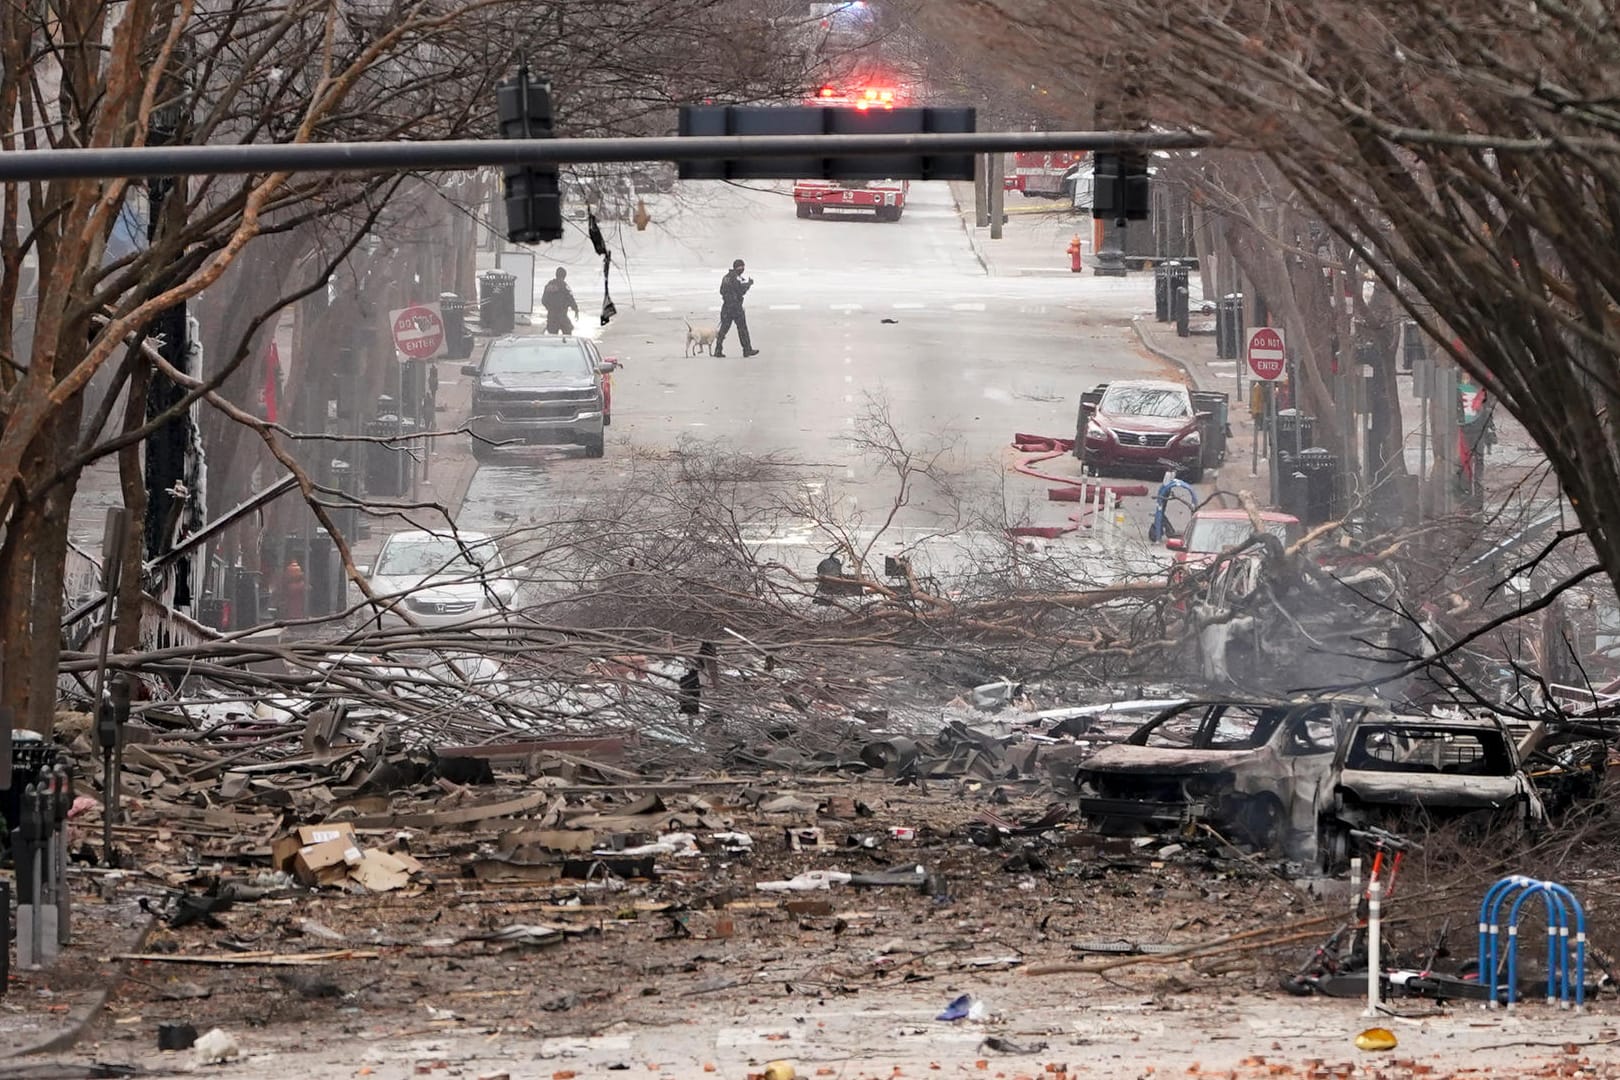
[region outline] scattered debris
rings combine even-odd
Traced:
[[[198,1066],[202,1066],[220,1063],[238,1058],[241,1052],[237,1041],[233,1036],[218,1028],[214,1028],[195,1040],[193,1047],[194,1058]]]

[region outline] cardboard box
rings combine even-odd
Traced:
[[[334,884],[345,879],[352,868],[360,865],[365,857],[351,834],[308,846],[299,851],[293,861],[293,874],[303,884],[313,886]]]
[[[392,891],[406,886],[413,874],[421,869],[421,865],[408,855],[394,854],[378,850],[369,850],[364,852],[359,862],[348,869],[348,877],[371,892],[377,893]]]
[[[351,843],[355,843],[354,827],[345,822],[321,825],[302,826],[274,841],[271,851],[273,869],[292,873],[294,860],[301,850],[313,845],[346,837]]]

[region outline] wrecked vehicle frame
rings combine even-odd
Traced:
[[[1534,783],[1524,769],[1515,741],[1502,720],[1493,714],[1468,714],[1459,716],[1369,715],[1357,719],[1346,732],[1334,756],[1331,782],[1318,824],[1322,865],[1331,871],[1348,864],[1352,830],[1374,826],[1400,832],[1458,820],[1517,839],[1544,826],[1548,814]]]
[[[1112,835],[1146,835],[1195,829],[1200,823],[1262,849],[1280,848],[1297,858],[1314,858],[1317,835],[1318,799],[1326,787],[1340,735],[1352,719],[1377,707],[1362,701],[1311,700],[1306,702],[1204,699],[1173,706],[1145,723],[1123,742],[1106,747],[1082,764],[1077,773],[1080,812],[1102,832]]]

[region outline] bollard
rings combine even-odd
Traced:
[[[1174,315],[1177,335],[1183,338],[1190,336],[1189,320],[1190,316],[1189,309],[1190,301],[1188,288],[1184,284],[1176,287],[1173,296]]]
[[[1367,894],[1368,902],[1367,947],[1368,960],[1367,1007],[1363,1015],[1367,1017],[1380,1016],[1381,976],[1381,897],[1383,889],[1382,882],[1375,878],[1369,882]]]
[[[1361,900],[1361,882],[1362,860],[1360,856],[1353,856],[1350,861],[1350,878],[1351,918],[1353,922],[1359,921]]]

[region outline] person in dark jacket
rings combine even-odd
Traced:
[[[541,294],[541,304],[546,312],[546,333],[570,334],[574,328],[568,316],[570,309],[576,317],[579,313],[575,297],[566,282],[567,272],[565,268],[558,267],[553,280],[547,283]]]
[[[730,271],[722,278],[719,291],[722,298],[721,317],[712,356],[723,357],[723,342],[730,328],[735,323],[745,358],[757,355],[759,351],[752,347],[744,309],[744,296],[753,283],[752,279],[744,279],[742,275],[745,268],[744,260],[736,259]]]

